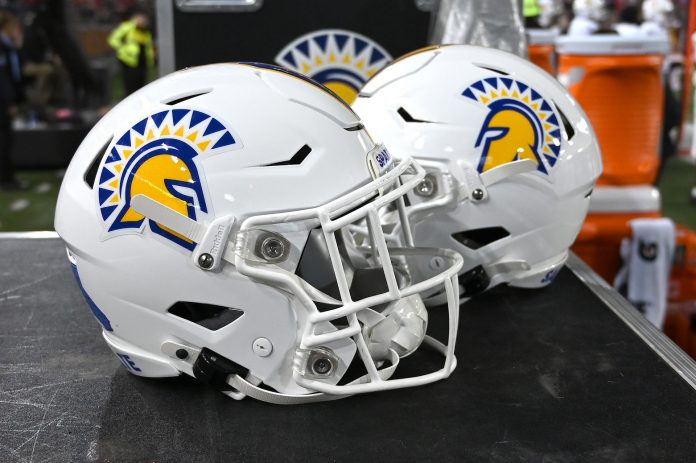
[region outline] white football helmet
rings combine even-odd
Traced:
[[[608,13],[605,0],[573,0],[573,11],[575,16],[583,17],[597,21],[602,21],[606,19]]]
[[[589,203],[589,197],[601,169],[600,152],[592,129],[579,105],[553,77],[528,61],[503,51],[466,45],[451,45],[422,50],[399,59],[385,68],[365,85],[353,107],[373,135],[388,144],[395,157],[415,157],[428,172],[424,180],[409,194],[407,211],[417,245],[452,248],[464,256],[464,267],[460,276],[460,295],[466,297],[503,282],[522,287],[541,287],[550,283],[566,260],[568,251],[583,223]],[[395,212],[382,212],[386,230],[398,230]],[[442,266],[444,262],[436,258],[420,271],[431,271]],[[427,301],[428,305],[440,303],[445,299],[436,295]]]
[[[414,248],[405,223],[404,247],[387,247],[376,211],[389,204],[403,212],[405,194],[424,178],[424,169],[408,158],[395,163],[383,146],[375,145],[352,110],[324,87],[300,75],[277,67],[252,62],[191,68],[163,77],[123,100],[96,125],[78,149],[65,176],[57,204],[55,227],[65,242],[75,275],[89,306],[103,326],[103,338],[128,370],[143,377],[169,377],[184,373],[220,386],[234,399],[247,395],[267,402],[288,404],[333,399],[356,393],[421,385],[447,377],[457,364],[454,355],[458,313],[456,275],[462,264],[461,256],[450,250]],[[448,293],[450,321],[446,345],[426,335],[428,316],[419,294],[439,287]],[[423,341],[444,356],[444,367],[421,376],[390,379],[401,358],[416,350]],[[351,222],[370,223],[371,235],[359,248],[343,236]],[[413,280],[408,267],[438,257],[448,264],[420,280]]]
[[[674,6],[671,0],[644,0],[641,6],[642,12],[643,20],[647,22],[652,22],[664,27],[668,27],[674,11]]]

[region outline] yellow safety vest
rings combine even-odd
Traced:
[[[154,50],[151,33],[146,30],[142,30],[137,28],[134,22],[130,21],[125,21],[111,33],[108,39],[108,43],[116,52],[117,58],[129,67],[137,67],[140,56],[141,45],[144,46],[146,54],[146,63],[148,67],[154,66]]]
[[[538,4],[537,0],[524,0],[523,9],[523,15],[526,19],[526,17],[532,17],[540,15],[540,8]]]

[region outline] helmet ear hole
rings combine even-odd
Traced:
[[[234,322],[244,314],[244,310],[210,304],[202,303],[180,301],[171,306],[168,310],[170,314],[184,319],[197,324],[207,329],[215,331]]]
[[[487,228],[472,229],[452,234],[452,237],[461,244],[469,249],[476,250],[511,235],[504,227],[485,227]]]
[[[84,175],[84,180],[87,185],[93,190],[96,178],[99,167],[101,161],[105,155],[108,147],[113,139],[112,135],[106,142],[100,150],[98,151]]]

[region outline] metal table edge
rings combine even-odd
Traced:
[[[24,232],[0,232],[0,239],[55,239],[60,238],[56,231],[26,231]]]
[[[663,333],[653,325],[628,301],[578,257],[571,251],[566,266],[636,334],[692,387],[696,390],[696,362]]]

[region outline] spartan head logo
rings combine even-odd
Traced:
[[[311,32],[298,38],[289,44],[279,52],[275,59],[277,63],[287,68],[306,75],[327,87],[349,104],[354,101],[360,89],[373,75],[393,59],[388,52],[377,43],[365,36],[347,30],[328,29]]]
[[[537,163],[537,171],[547,175],[558,160],[561,134],[558,118],[551,106],[540,94],[527,85],[513,79],[500,77],[492,77],[475,82],[463,91],[462,95],[485,106],[489,111],[482,125],[474,147],[481,150],[478,171],[484,172],[500,165],[522,159],[529,159]]]
[[[200,111],[185,109],[173,109],[154,114],[137,123],[118,139],[102,162],[98,177],[97,199],[107,236],[125,233],[140,233],[145,226],[146,218],[131,208],[131,198],[142,194],[179,213],[195,220],[210,212],[205,183],[199,163],[201,156],[210,152],[237,148],[241,145],[224,125],[216,119]],[[149,219],[148,224],[151,231],[189,250],[195,248],[195,243]]]

